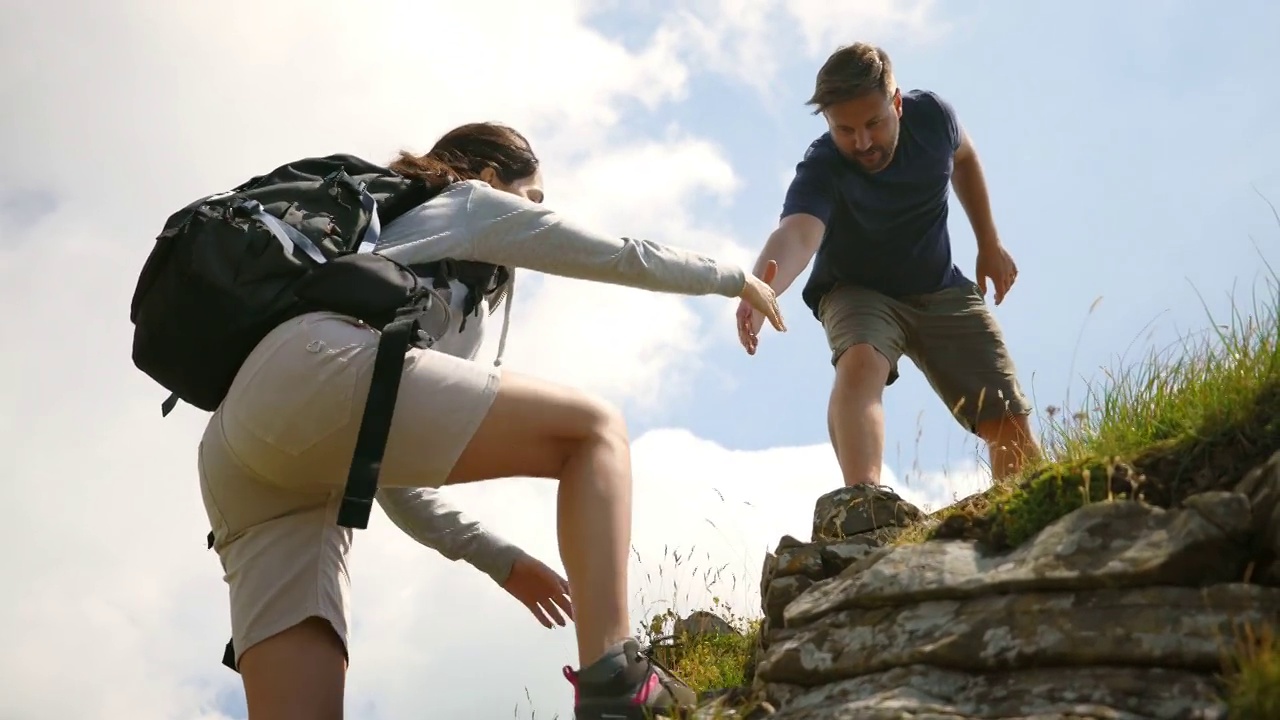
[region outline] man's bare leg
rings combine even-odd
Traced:
[[[856,344],[843,352],[836,364],[834,381],[829,403],[828,424],[834,450],[841,468],[845,486],[862,484],[878,485],[880,481],[885,434],[882,395],[890,370],[890,362],[869,344]]]
[[[1016,414],[979,423],[975,432],[988,446],[992,476],[994,481],[999,482],[1019,474],[1028,462],[1032,462],[1040,458],[1041,448],[1030,427],[1028,414]]]

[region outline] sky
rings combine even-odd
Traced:
[[[1052,405],[1078,408],[1108,368],[1222,320],[1264,280],[1263,260],[1280,263],[1280,230],[1263,197],[1280,203],[1280,99],[1270,91],[1280,70],[1280,8],[1262,1],[1102,3],[767,0],[555,0],[508,2],[229,0],[215,17],[195,5],[144,0],[0,0],[0,300],[6,349],[0,356],[0,488],[10,510],[1,529],[0,594],[0,718],[220,720],[245,717],[238,677],[218,663],[228,631],[225,588],[216,556],[204,548],[206,525],[195,476],[195,447],[207,415],[186,405],[162,420],[158,406],[167,393],[131,365],[128,305],[141,263],[170,211],[296,157],[346,151],[385,161],[401,148],[423,150],[459,122],[499,119],[526,132],[543,160],[548,205],[602,230],[690,247],[749,267],[773,227],[796,161],[825,125],[803,105],[822,60],[839,45],[866,39],[890,51],[902,87],[933,89],[954,104],[982,159],[1000,235],[1021,269],[1018,283],[996,313],[1038,413]],[[635,622],[672,604],[685,613],[719,596],[740,612],[758,612],[760,560],[784,533],[807,539],[814,499],[841,484],[825,431],[831,370],[822,330],[798,298],[805,273],[781,301],[791,332],[765,331],[758,356],[747,357],[734,336],[734,300],[657,295],[524,272],[504,366],[596,391],[625,410],[634,446],[635,522],[631,586]],[[347,705],[350,716],[383,720],[419,717],[569,717],[572,692],[558,671],[575,656],[571,629],[547,630],[480,572],[418,546],[377,513],[352,552],[354,619]],[[934,509],[989,482],[977,444],[953,420],[907,361],[886,396],[886,481],[914,502]],[[513,479],[444,491],[462,508],[557,569],[553,482]],[[956,262],[971,275],[976,247],[963,212],[954,202],[951,223]]]

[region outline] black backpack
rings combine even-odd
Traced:
[[[294,161],[249,180],[230,191],[198,199],[169,217],[143,267],[133,296],[130,317],[135,327],[132,350],[133,364],[173,393],[161,406],[166,417],[180,399],[207,411],[217,410],[243,361],[269,331],[287,320],[307,312],[325,309],[351,316],[381,330],[373,377],[338,520],[343,527],[366,528],[377,485],[377,477],[395,404],[404,354],[412,344],[429,347],[448,322],[448,279],[458,277],[468,286],[467,311],[476,306],[481,295],[494,290],[508,278],[504,267],[450,260],[408,267],[373,252],[383,226],[431,197],[429,186],[347,154]],[[432,288],[419,279],[436,276]]]

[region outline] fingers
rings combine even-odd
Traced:
[[[786,332],[786,327],[781,313],[776,294],[767,285],[762,288],[761,299],[761,304],[765,307],[759,308],[766,318],[767,317],[775,330],[779,332]]]
[[[771,284],[777,273],[778,266],[776,261],[770,260],[767,264],[761,279],[766,283]]]
[[[571,600],[564,593],[550,596],[550,604],[547,610],[556,616],[558,623],[563,627],[566,623],[565,617],[571,621],[575,619]],[[563,616],[560,615],[563,610]]]
[[[1016,280],[1017,274],[1017,267],[1010,262],[1010,265],[996,282],[995,304],[999,305],[1007,295]]]
[[[754,313],[750,305],[743,301],[740,305],[736,316],[738,336],[740,343],[749,354],[754,354],[754,348],[756,339],[751,327]]]
[[[781,332],[786,332],[786,327],[779,307],[776,300],[771,304],[771,310],[767,317],[776,331]]]
[[[562,627],[566,625],[565,619],[556,603],[554,603],[554,596],[550,599],[541,601],[540,605],[546,615],[549,615],[555,624]],[[550,627],[549,623],[547,626]]]
[[[553,627],[551,622],[543,611],[542,606],[538,603],[525,603],[526,606],[535,617],[544,627],[549,629]]]

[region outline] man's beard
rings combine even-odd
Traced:
[[[876,146],[870,151],[864,154],[857,154],[853,155],[845,154],[847,160],[864,173],[872,174],[881,171],[891,163],[896,146],[896,137],[892,144]]]

